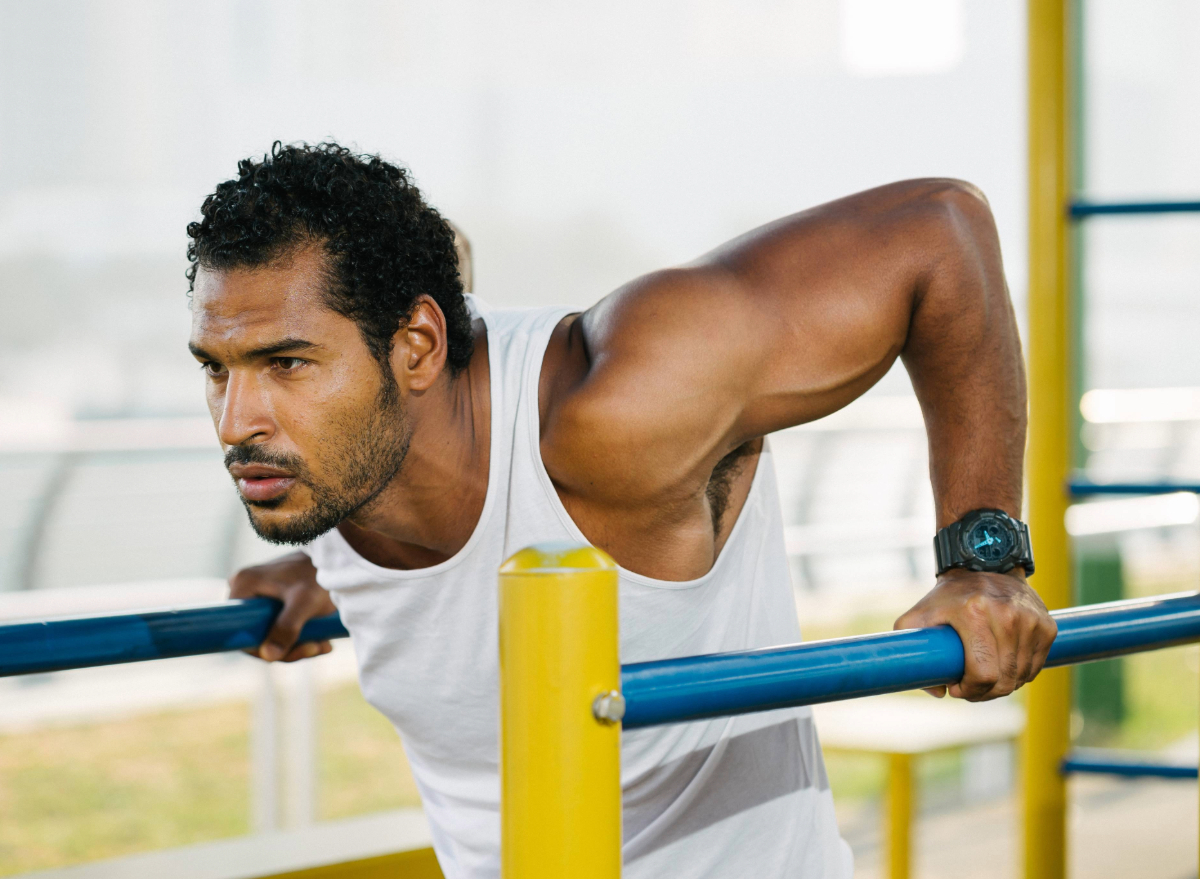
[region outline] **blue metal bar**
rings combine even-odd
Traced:
[[[1154,777],[1172,779],[1198,779],[1200,772],[1197,766],[1158,762],[1139,756],[1135,753],[1103,749],[1076,749],[1068,754],[1061,764],[1062,774],[1102,774],[1129,777]]]
[[[1200,212],[1200,201],[1181,201],[1102,203],[1089,202],[1080,200],[1069,204],[1069,215],[1073,218],[1079,218],[1098,215],[1159,214],[1177,213],[1193,213]]]
[[[753,651],[671,659],[622,666],[622,691],[626,702],[625,729],[826,702],[952,683],[962,678],[964,664],[962,643],[953,630],[946,626],[784,646]],[[1048,661],[1050,666],[1078,663],[1200,640],[1200,593],[1186,593],[1054,611],[1059,630]]]
[[[102,617],[73,617],[0,625],[0,677],[191,655],[215,653],[255,647],[263,641],[282,604],[274,600],[261,598],[171,609],[128,613]],[[301,632],[300,641],[316,641],[348,636],[337,613],[309,621]]]
[[[950,683],[960,679],[964,667],[962,643],[952,629],[943,626],[786,646],[740,653],[718,654],[625,665],[622,669],[622,688],[626,701],[625,728],[632,728],[845,699]],[[256,599],[102,617],[80,617],[0,625],[0,677],[240,649],[260,644],[280,607],[276,601]],[[1049,666],[1077,663],[1200,640],[1200,593],[1186,593],[1056,611],[1059,633],[1050,653]],[[347,632],[336,614],[310,621],[300,635],[303,641],[345,637]]]
[[[1103,483],[1095,482],[1085,477],[1072,477],[1067,484],[1068,492],[1073,496],[1079,497],[1099,495],[1135,495],[1166,494],[1180,492],[1200,493],[1200,483],[1159,481],[1153,482]]]

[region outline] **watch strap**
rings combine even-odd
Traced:
[[[935,557],[938,577],[950,569],[961,564],[965,561],[958,550],[958,539],[961,526],[961,522],[955,522],[945,528],[941,529],[935,534],[934,541]]]

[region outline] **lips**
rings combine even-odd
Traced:
[[[289,490],[296,480],[295,476],[281,469],[257,464],[233,464],[229,469],[231,474],[235,479],[242,497],[249,503],[266,502],[280,498]]]

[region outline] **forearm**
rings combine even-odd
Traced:
[[[998,237],[986,202],[966,189],[946,194],[942,238],[915,293],[910,329],[902,355],[922,409],[929,438],[930,474],[935,498],[938,529],[949,524],[971,510],[990,506],[1020,516],[1026,424],[1026,388],[1018,331],[1003,272]]]

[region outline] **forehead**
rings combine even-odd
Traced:
[[[251,345],[265,337],[291,336],[305,338],[337,332],[352,322],[331,310],[323,297],[326,282],[324,256],[317,247],[306,247],[281,260],[264,267],[217,270],[200,267],[197,272],[192,299],[192,342],[207,348],[222,346],[237,348]]]

